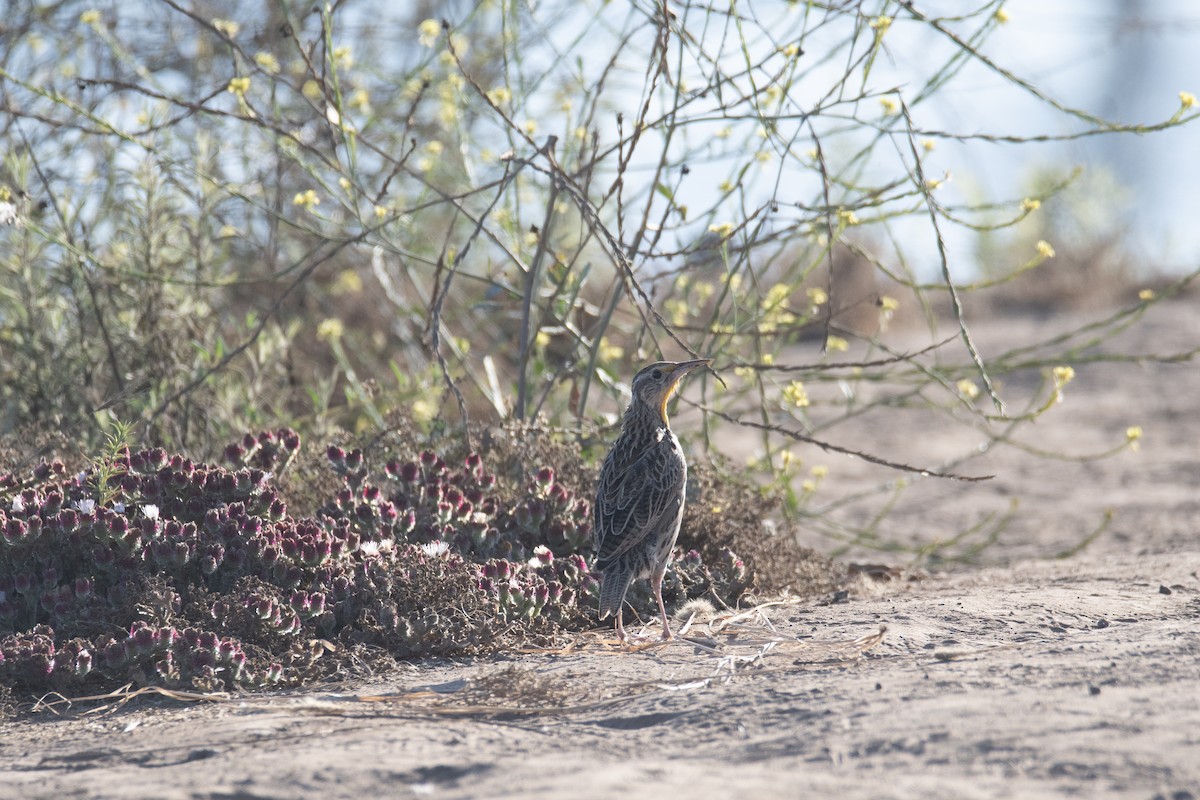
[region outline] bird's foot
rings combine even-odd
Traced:
[[[618,635],[619,643],[623,649],[636,650],[649,649],[673,641],[675,637],[668,626],[661,635],[656,635],[646,633],[645,629],[638,633],[630,633],[622,630]]]

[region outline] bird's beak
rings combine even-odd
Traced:
[[[671,380],[676,383],[689,373],[694,370],[701,367],[705,367],[711,364],[711,359],[697,359],[695,360],[677,363],[671,375]]]

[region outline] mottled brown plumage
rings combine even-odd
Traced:
[[[678,363],[664,362],[652,364],[639,371],[632,383],[632,399],[622,421],[622,431],[605,460],[599,480],[594,508],[594,541],[597,569],[601,574],[600,615],[616,614],[616,632],[623,641],[626,637],[622,621],[622,604],[631,581],[648,575],[662,618],[664,640],[672,637],[662,597],[662,581],[676,541],[683,513],[687,468],[680,446],[669,426],[665,405],[685,375],[709,363],[706,359]]]

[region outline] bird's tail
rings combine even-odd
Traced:
[[[599,606],[599,614],[601,620],[612,614],[616,614],[620,609],[633,576],[631,569],[614,566],[603,571],[602,576]]]

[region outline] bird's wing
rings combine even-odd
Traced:
[[[618,557],[638,544],[665,521],[678,513],[686,477],[685,468],[672,443],[664,440],[654,444],[625,470],[605,469],[598,488],[595,509],[596,548],[599,563]]]

